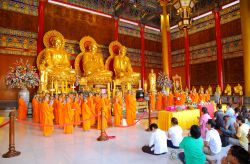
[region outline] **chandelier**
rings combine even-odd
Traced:
[[[195,0],[173,0],[172,3],[174,7],[177,11],[177,14],[180,15],[180,16],[182,20],[178,22],[178,25],[180,29],[186,28],[190,28],[192,24],[191,16],[192,10],[192,9],[197,1]]]

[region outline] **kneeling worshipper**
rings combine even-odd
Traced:
[[[83,127],[82,127],[84,131],[86,131],[90,130],[91,125],[91,121],[92,113],[88,105],[87,99],[85,97],[82,104],[82,113]]]
[[[206,126],[208,130],[206,134],[206,139],[205,137],[204,143],[203,152],[208,155],[210,155],[212,156],[220,153],[221,152],[222,144],[220,137],[220,136],[217,130],[214,129],[214,128],[216,124],[214,120],[210,119],[209,119],[206,124]]]
[[[153,123],[154,124],[151,124],[149,128],[154,133],[152,133],[150,138],[149,145],[145,146],[142,147],[142,151],[149,154],[158,155],[164,154],[168,152],[167,143],[167,137],[165,132],[159,129],[158,128],[157,124]]]
[[[23,96],[20,96],[19,100],[18,101],[18,120],[26,120],[27,116],[27,111],[28,111],[26,103],[24,100]]]
[[[74,115],[74,111],[71,107],[71,101],[69,97],[66,97],[66,100],[64,106],[64,125],[65,123],[64,128],[64,133],[69,134],[73,133],[73,127]]]
[[[236,123],[234,124],[236,131],[236,137],[238,138],[229,138],[229,143],[233,144],[231,145],[236,145],[240,146],[246,150],[247,152],[248,150],[248,143],[249,143],[248,139],[249,127],[245,122],[245,118],[243,116],[239,115],[239,117],[238,115],[236,119],[237,125]]]
[[[53,110],[53,102],[52,98],[49,102],[49,98],[46,96],[44,99],[43,106],[42,104],[43,109],[44,119],[44,126],[43,131],[44,136],[49,136],[53,133],[54,129],[53,124],[54,117]]]
[[[201,131],[201,135],[203,139],[206,137],[206,132],[207,128],[206,130],[206,124],[209,119],[211,119],[210,115],[209,115],[206,107],[202,107],[202,110],[201,111],[202,115],[199,119],[199,123]]]
[[[183,152],[178,155],[180,160],[185,164],[204,164],[206,159],[205,155],[202,150],[204,145],[201,136],[200,128],[196,125],[192,125],[191,127],[189,136],[183,138],[183,139],[179,146],[182,149],[184,149],[184,152]]]
[[[229,149],[229,150],[227,154],[227,156],[222,159],[221,164],[249,164],[250,162],[250,154],[243,148],[239,146],[235,145],[233,146]]]
[[[169,139],[167,141],[167,146],[171,148],[177,149],[179,148],[179,144],[180,144],[183,138],[182,135],[183,131],[181,127],[178,125],[178,121],[174,116],[171,120],[172,127],[168,130],[168,137]]]

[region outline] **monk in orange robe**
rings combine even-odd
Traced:
[[[205,101],[208,102],[210,101],[210,95],[207,90],[205,96]]]
[[[159,92],[158,92],[156,100],[156,110],[162,110],[162,94]]]
[[[181,94],[181,105],[184,105],[186,101],[186,94],[187,93],[183,92]]]
[[[119,97],[117,96],[114,100],[114,124],[115,126],[119,126],[121,125],[122,117],[123,119],[122,110],[122,101],[121,97]]]
[[[74,111],[74,123],[77,123],[74,125],[80,125],[81,120],[80,116],[81,118],[81,112],[82,114],[81,109],[81,107],[79,102],[78,97],[75,97],[74,102],[72,104],[72,108]]]
[[[154,111],[155,109],[155,93],[150,93],[149,97],[150,109],[150,110]]]
[[[131,91],[129,91],[125,98],[126,110],[126,120],[128,125],[133,125],[135,121],[136,117],[136,100],[134,96],[132,95]]]
[[[163,94],[162,99],[162,108],[163,110],[166,109],[167,105],[167,95],[165,94]]]
[[[89,93],[89,97],[87,98],[87,102],[89,109],[90,107],[91,115],[91,125],[94,125],[96,121],[96,117],[95,108],[94,99],[95,97],[91,94],[93,93]]]
[[[205,102],[206,100],[205,94],[201,93],[200,95],[199,93],[199,102]]]
[[[110,101],[106,94],[105,93],[104,98],[105,104],[107,108],[108,113],[107,114],[108,124],[112,125],[111,116],[111,106]]]
[[[167,106],[173,106],[174,104],[174,95],[172,93],[171,91],[167,97]]]
[[[100,101],[101,101],[101,105],[100,109],[99,107],[100,111],[97,112],[101,113],[101,109],[102,111],[103,109],[103,119],[101,123],[101,118],[102,116],[100,115],[99,115],[97,120],[98,124],[97,125],[97,129],[99,130],[101,129],[101,125],[105,131],[106,128],[107,130],[108,124],[108,107],[106,105],[104,95],[102,95],[102,97]],[[103,123],[103,127],[102,125]]]
[[[53,113],[54,111],[55,124],[59,124],[59,108],[58,103],[59,105],[58,95],[55,95],[55,99],[53,105],[54,110]]]
[[[26,120],[27,116],[27,111],[28,111],[26,103],[24,100],[23,96],[20,96],[19,100],[18,101],[18,119],[21,120]]]
[[[96,94],[94,98],[95,110],[95,114],[99,114],[100,113],[102,104],[100,103],[102,103],[101,99],[102,99],[100,95],[98,94]]]
[[[74,109],[73,111],[71,107],[70,98],[68,97],[66,97],[66,104],[64,104],[64,124],[67,124],[65,125],[64,126],[64,133],[68,134],[73,133],[73,129],[74,113]]]
[[[50,136],[53,132],[54,129],[53,124],[54,115],[53,114],[53,100],[50,101],[50,104],[48,104],[48,99],[49,101],[48,97],[45,97],[43,104],[44,120],[44,125],[45,125],[43,129],[43,132],[44,136]]]
[[[175,105],[181,105],[181,94],[179,92],[175,92],[174,94],[175,100]]]
[[[33,118],[33,122],[38,123],[39,123],[39,104],[37,95],[36,94],[32,100],[32,108],[33,112],[32,110]]]
[[[63,127],[64,121],[64,110],[63,97],[61,96],[60,95],[59,100],[57,105],[58,111],[58,124],[61,126],[59,127]]]
[[[82,113],[83,127],[82,127],[84,131],[86,131],[90,130],[91,125],[91,121],[90,119],[92,115],[92,113],[88,105],[87,100],[88,99],[84,99],[84,102],[82,104]]]

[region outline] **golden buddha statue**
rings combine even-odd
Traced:
[[[224,91],[225,95],[230,96],[232,95],[232,92],[231,87],[228,83]]]
[[[133,72],[133,71],[130,60],[126,55],[127,50],[125,46],[122,46],[120,50],[119,51],[119,55],[118,55],[114,57],[114,61],[113,68],[114,66],[115,77],[116,79],[131,80],[137,80],[137,82],[140,78],[140,73]]]
[[[199,94],[204,94],[204,90],[203,86],[200,86],[199,91],[198,90]]]
[[[220,96],[222,92],[221,93],[221,88],[218,84],[217,86],[216,89],[215,93],[216,91]]]
[[[213,94],[212,87],[209,85],[206,91],[206,93],[210,94],[211,96]]]
[[[78,75],[82,77],[79,84],[83,85],[82,81],[83,82],[89,84],[106,84],[111,82],[113,73],[105,68],[102,54],[98,52],[98,47],[96,42],[92,37],[86,36],[81,39],[80,44],[80,48],[82,52],[76,57],[75,63],[75,67]],[[82,61],[83,75],[80,67],[80,61]]]
[[[241,97],[243,94],[243,90],[242,86],[238,83],[238,85],[234,87],[234,91],[235,93],[240,95]]]
[[[151,73],[149,73],[148,80],[149,78],[150,87],[149,91],[152,92],[156,92],[156,74],[155,74],[153,69],[151,69]]]
[[[75,72],[71,67],[69,59],[69,55],[64,49],[64,45],[65,43],[63,35],[57,31],[53,30],[52,31],[48,31],[44,36],[43,41],[46,48],[44,50],[40,52],[37,58],[37,65],[38,69],[40,72],[40,77],[39,92],[52,92],[56,91],[58,93],[62,92],[62,88],[67,87],[65,88],[69,87],[64,85],[71,85],[75,82],[76,78],[75,76]]]

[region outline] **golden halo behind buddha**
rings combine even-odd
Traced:
[[[80,41],[79,46],[80,46],[80,50],[83,52],[87,52],[90,51],[91,46],[92,44],[96,44],[98,46],[96,42],[93,38],[89,36],[87,36],[83,37]]]
[[[61,48],[64,48],[65,45],[65,41],[63,35],[59,32],[55,30],[51,30],[47,32],[46,32],[43,38],[43,42],[46,48],[52,47],[51,46],[51,40],[54,36],[55,37],[61,41]]]
[[[111,56],[119,55],[119,52],[122,46],[122,44],[118,41],[114,41],[110,43],[109,46],[109,52]]]

